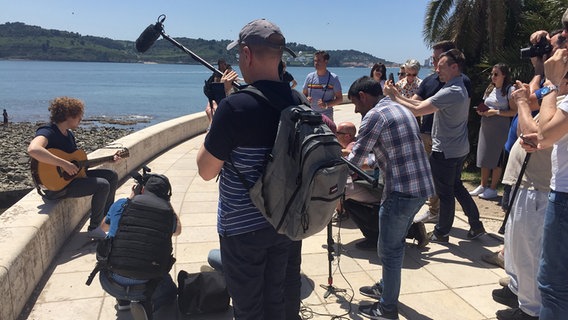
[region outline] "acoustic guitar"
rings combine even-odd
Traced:
[[[60,191],[76,178],[81,178],[86,177],[86,172],[89,167],[99,165],[106,162],[113,161],[115,155],[121,158],[125,158],[129,156],[129,152],[128,149],[124,148],[116,152],[114,155],[88,160],[85,151],[78,149],[71,154],[55,148],[51,148],[47,150],[55,155],[76,165],[79,169],[78,173],[74,175],[70,175],[64,171],[61,167],[40,162],[33,158],[31,158],[31,170],[33,179],[37,186],[41,186],[45,189],[52,191]]]

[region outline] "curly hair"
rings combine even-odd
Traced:
[[[69,118],[80,116],[84,115],[84,105],[83,101],[75,98],[67,97],[59,97],[50,101],[50,105],[48,109],[50,112],[50,121],[54,123],[59,123],[63,122]]]

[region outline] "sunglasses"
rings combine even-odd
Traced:
[[[499,76],[499,74],[497,73],[492,73],[492,76]]]
[[[411,77],[415,77],[418,75],[416,74],[406,73],[406,76],[409,77],[409,76]]]

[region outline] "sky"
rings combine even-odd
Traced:
[[[309,45],[319,50],[358,50],[389,61],[402,63],[412,57],[422,62],[432,54],[423,41],[422,32],[425,11],[429,1],[423,0],[357,0],[352,2],[343,0],[290,0],[286,1],[258,0],[233,1],[229,0],[204,1],[186,0],[136,1],[128,0],[0,0],[0,23],[19,22],[48,29],[54,29],[87,35],[134,41],[149,24],[155,23],[159,14],[165,14],[164,30],[171,37],[201,38],[207,40],[234,40],[243,26],[254,19],[266,18],[280,27],[287,41]]]

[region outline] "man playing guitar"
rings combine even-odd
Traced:
[[[28,146],[28,152],[31,157],[41,163],[57,167],[61,174],[70,177],[74,177],[84,168],[79,168],[76,164],[55,154],[47,149],[57,149],[66,153],[71,154],[78,150],[72,130],[76,129],[81,121],[84,113],[84,103],[80,100],[68,97],[58,97],[51,101],[49,108],[51,124],[38,128],[35,137]],[[45,190],[45,197],[49,199],[68,198],[74,198],[92,195],[90,221],[88,228],[89,236],[96,238],[103,238],[106,234],[99,227],[104,216],[113,202],[118,182],[118,177],[116,172],[106,169],[86,170],[86,176],[73,178],[66,187],[60,190]],[[115,156],[113,160],[118,160],[120,156]]]

